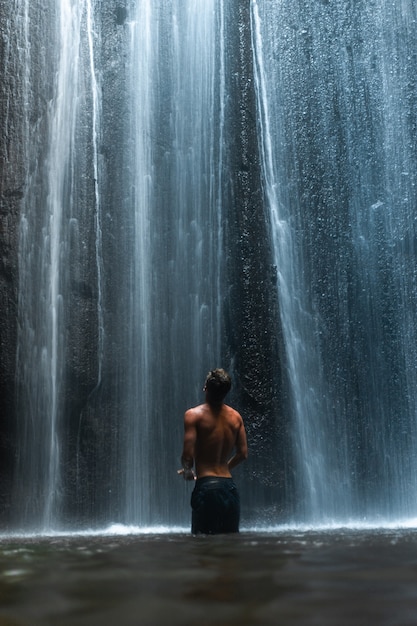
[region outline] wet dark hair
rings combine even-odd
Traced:
[[[232,382],[229,374],[223,368],[216,368],[208,373],[205,381],[204,390],[207,392],[210,399],[215,402],[221,402],[230,390]]]

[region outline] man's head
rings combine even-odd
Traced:
[[[208,373],[203,389],[206,393],[208,402],[221,403],[231,388],[231,377],[224,369],[216,368]]]

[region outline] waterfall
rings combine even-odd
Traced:
[[[73,145],[74,119],[77,109],[73,88],[78,75],[78,17],[67,3],[61,3],[60,13],[57,17],[57,34],[58,50],[54,93],[48,103],[48,129],[50,135],[42,174],[46,180],[41,207],[35,207],[37,187],[30,193],[21,222],[20,275],[21,282],[19,312],[21,317],[18,350],[18,369],[23,368],[23,391],[28,397],[25,407],[27,414],[24,426],[28,444],[24,447],[25,453],[33,457],[20,460],[28,469],[25,499],[28,511],[35,518],[37,511],[41,524],[49,526],[58,508],[61,489],[59,422],[62,405],[62,390],[65,366],[64,309],[63,295],[66,276],[63,265],[65,261],[67,238],[65,230],[69,227],[76,228],[76,218],[71,215],[72,186],[67,167],[73,158]],[[28,20],[29,8],[24,6],[25,20]],[[23,41],[24,45],[30,50],[30,41]],[[70,205],[68,220],[64,211]],[[33,181],[27,180],[29,188]]]
[[[147,0],[137,2],[135,21],[130,24],[131,32],[130,49],[132,53],[131,80],[131,91],[134,101],[130,126],[134,137],[132,175],[132,195],[131,200],[133,239],[132,259],[127,311],[129,321],[127,344],[129,369],[126,410],[127,435],[125,444],[126,468],[126,508],[128,520],[132,522],[139,520],[149,523],[150,507],[149,473],[147,468],[152,467],[153,450],[150,432],[153,411],[151,394],[152,384],[151,366],[153,301],[152,296],[153,268],[151,249],[153,173],[152,154],[152,116],[154,105],[153,73],[158,71],[157,57],[158,43],[158,34],[153,27],[152,3]]]
[[[128,70],[131,87],[132,104],[129,128],[133,138],[128,184],[131,193],[126,199],[126,212],[133,235],[123,315],[128,315],[127,334],[120,340],[126,343],[126,378],[119,383],[125,396],[123,422],[126,426],[121,441],[121,458],[126,459],[123,470],[126,499],[121,505],[125,521],[147,526],[156,520],[182,521],[188,509],[188,493],[176,475],[182,443],[182,416],[187,405],[201,400],[201,387],[207,368],[219,362],[222,331],[219,299],[221,276],[222,207],[220,197],[222,162],[222,86],[224,82],[221,66],[222,51],[216,50],[218,38],[217,30],[222,18],[222,3],[210,1],[203,3],[194,0],[163,2],[139,0],[129,24],[131,60]],[[163,498],[154,497],[158,493],[164,494]]]
[[[102,247],[102,214],[100,187],[101,165],[99,151],[101,136],[101,100],[100,93],[101,87],[99,73],[96,66],[96,51],[100,43],[100,35],[95,19],[96,6],[94,0],[87,0],[85,17],[88,48],[89,71],[91,83],[91,96],[92,102],[91,106],[92,162],[92,167],[94,190],[95,218],[94,226],[95,240],[95,261],[97,277],[97,346],[97,387],[101,384],[102,366],[104,355],[104,320],[102,284],[103,286]]]
[[[293,413],[294,437],[297,462],[297,494],[303,504],[299,514],[311,516],[318,521],[324,513],[331,517],[337,513],[344,515],[351,509],[349,475],[344,435],[340,439],[337,447],[328,447],[328,439],[333,430],[328,423],[332,413],[321,361],[320,342],[322,320],[312,301],[310,278],[306,266],[308,258],[302,243],[302,230],[308,226],[303,223],[301,201],[296,184],[291,186],[288,180],[289,152],[285,151],[287,116],[291,119],[283,75],[288,69],[277,53],[281,32],[276,26],[282,18],[282,7],[273,9],[255,1],[252,5],[252,26],[255,61],[255,76],[258,101],[266,197],[269,205],[276,260],[281,320],[284,335],[288,374],[291,395],[290,404]]]
[[[25,117],[24,140],[27,168],[20,226],[19,261],[18,345],[17,350],[19,451],[15,495],[20,523],[46,529],[59,525],[62,520],[65,487],[64,468],[67,461],[66,441],[68,433],[69,362],[76,358],[68,342],[68,333],[73,330],[81,335],[77,317],[80,304],[74,292],[83,288],[82,249],[86,244],[83,232],[86,195],[80,176],[86,164],[85,155],[91,142],[83,127],[87,124],[83,108],[88,97],[83,89],[83,46],[82,35],[87,14],[87,34],[91,36],[91,7],[89,3],[61,0],[55,10],[51,9],[52,23],[43,23],[37,8],[22,0],[17,8],[22,27],[18,46],[25,57],[22,61],[25,72],[23,81]],[[94,195],[97,206],[87,203],[92,217],[96,211],[96,229],[97,263],[100,243],[99,239],[98,196]],[[98,123],[95,103],[92,118],[94,146]],[[90,48],[91,80],[96,94],[94,62]],[[95,182],[97,178],[97,151],[94,147],[93,168]],[[48,40],[53,55],[41,44]]]
[[[19,209],[18,288],[12,271],[5,287],[4,260],[0,266],[0,288],[18,301],[16,345],[7,348],[16,358],[16,466],[11,506],[15,524],[31,531],[119,523],[141,526],[188,524],[190,488],[177,475],[183,435],[182,417],[185,409],[202,401],[202,383],[210,367],[230,367],[235,382],[230,399],[246,420],[251,458],[238,474],[250,524],[273,524],[285,518],[314,524],[417,517],[417,429],[415,229],[416,185],[416,10],[410,0],[390,4],[385,0],[277,2],[266,0],[108,0],[45,0],[44,4],[14,0],[0,29],[3,44],[0,53],[9,91],[0,103],[3,118],[1,219]]]
[[[63,0],[48,11],[49,22],[42,21],[37,9],[22,1],[19,5],[24,95],[26,179],[20,226],[19,273],[19,330],[17,356],[19,455],[16,470],[14,501],[15,516],[21,526],[46,529],[77,523],[76,518],[148,525],[160,520],[173,524],[188,518],[189,494],[176,474],[182,443],[182,416],[185,408],[202,400],[201,386],[208,369],[222,362],[224,245],[222,193],[225,83],[223,2],[174,1],[170,3],[139,0],[128,10],[102,10],[92,1]],[[123,91],[119,126],[114,125],[115,95],[110,74]],[[99,28],[110,19],[115,39],[103,41]],[[51,42],[52,56],[35,41],[43,24],[42,38]],[[112,58],[115,40],[123,51],[124,74],[119,59]],[[44,97],[48,97],[47,115],[41,106]],[[110,54],[108,63],[100,65],[100,57]],[[121,142],[113,145],[116,130]]]
[[[416,16],[412,3],[360,2],[349,8],[344,2],[292,3],[290,11],[283,4],[252,0],[253,40],[266,197],[269,208],[279,277],[278,288],[291,396],[292,432],[296,461],[295,479],[299,518],[318,523],[334,520],[405,517],[416,515],[415,298],[415,157],[415,80],[413,72],[416,50],[413,34]]]

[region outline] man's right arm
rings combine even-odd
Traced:
[[[194,455],[196,436],[196,429],[195,416],[193,410],[189,410],[185,413],[184,420],[184,439],[183,450],[181,458],[181,461],[183,469],[183,477],[187,480],[194,480],[195,477],[193,469],[194,461]]]
[[[242,418],[239,415],[240,419],[240,424],[236,440],[236,449],[235,453],[228,462],[228,469],[231,470],[235,467],[242,462],[247,459],[248,455],[247,439],[245,430]]]

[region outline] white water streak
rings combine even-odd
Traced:
[[[89,54],[92,101],[93,168],[95,199],[95,232],[96,236],[95,245],[97,277],[97,283],[98,287],[97,294],[98,345],[98,362],[97,383],[96,388],[98,388],[101,382],[105,335],[104,326],[102,285],[103,281],[102,242],[102,237],[100,183],[99,148],[101,133],[101,92],[99,78],[96,68],[95,59],[95,49],[97,46],[98,34],[95,27],[94,18],[94,14],[95,4],[94,0],[87,0],[86,7],[86,23]]]
[[[65,305],[61,280],[66,249],[65,236],[63,235],[65,206],[72,203],[71,161],[74,148],[74,136],[77,113],[77,89],[79,66],[81,3],[74,3],[69,0],[61,0],[60,9],[60,45],[56,89],[56,96],[52,104],[50,128],[50,145],[48,159],[48,193],[46,210],[49,215],[49,223],[46,229],[46,240],[49,246],[49,263],[47,262],[47,279],[49,283],[49,295],[47,319],[49,320],[49,345],[45,347],[49,361],[46,385],[50,386],[49,443],[49,468],[47,482],[49,486],[45,504],[44,522],[48,527],[52,522],[60,501],[61,483],[59,423],[64,367],[64,346],[63,309]]]

